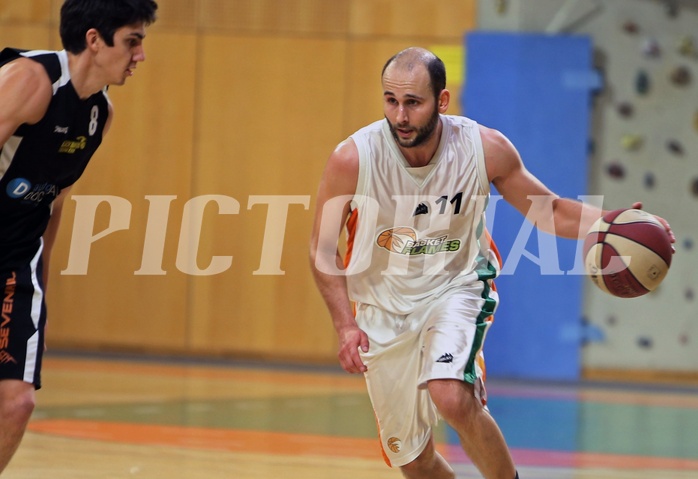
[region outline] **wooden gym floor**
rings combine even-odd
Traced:
[[[20,449],[2,479],[115,479],[119,478],[168,479],[328,479],[400,479],[400,471],[386,467],[380,455],[373,416],[361,376],[351,376],[336,369],[233,363],[210,363],[60,354],[47,355],[43,375],[44,388],[38,392],[38,405]],[[608,384],[555,385],[510,383],[491,380],[488,386],[491,410],[503,430],[524,479],[657,479],[698,478],[698,387],[613,386]],[[459,479],[481,478],[461,452],[451,431],[444,426],[437,431],[438,446],[458,472]]]

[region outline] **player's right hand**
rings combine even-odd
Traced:
[[[343,330],[339,335],[339,347],[338,358],[343,369],[349,373],[364,373],[368,369],[361,359],[359,352],[359,348],[364,352],[368,352],[369,346],[368,336],[364,331],[357,327],[351,327]]]

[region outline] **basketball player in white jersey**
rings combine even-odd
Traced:
[[[492,283],[500,268],[484,227],[484,212],[492,183],[505,199],[542,230],[567,238],[580,238],[604,211],[577,201],[558,197],[526,170],[515,147],[502,134],[463,117],[445,115],[450,99],[443,62],[429,51],[411,47],[395,55],[385,65],[382,76],[384,119],[362,128],[339,145],[329,158],[319,188],[311,244],[311,266],[319,289],[327,305],[339,339],[339,362],[348,373],[364,373],[378,424],[381,443],[387,465],[399,467],[405,477],[430,479],[455,478],[452,468],[435,450],[432,430],[441,416],[458,434],[464,450],[486,479],[516,479],[518,474],[502,434],[485,406],[484,365],[479,354],[498,299]],[[347,227],[347,253],[341,254],[336,244],[341,229]]]

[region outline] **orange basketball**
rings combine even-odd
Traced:
[[[383,231],[376,240],[378,245],[390,251],[396,252],[400,252],[408,240],[416,241],[416,233],[412,228],[406,227],[396,227]]]
[[[608,213],[594,223],[587,234],[583,247],[585,269],[596,286],[606,293],[619,297],[628,298],[644,295],[655,289],[663,280],[667,274],[672,260],[673,250],[669,237],[663,225],[652,215],[644,211],[635,209],[619,209]]]

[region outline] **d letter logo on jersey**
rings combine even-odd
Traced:
[[[30,190],[32,186],[30,182],[23,178],[15,178],[9,182],[6,188],[6,192],[11,198],[16,199],[20,198],[24,195]]]

